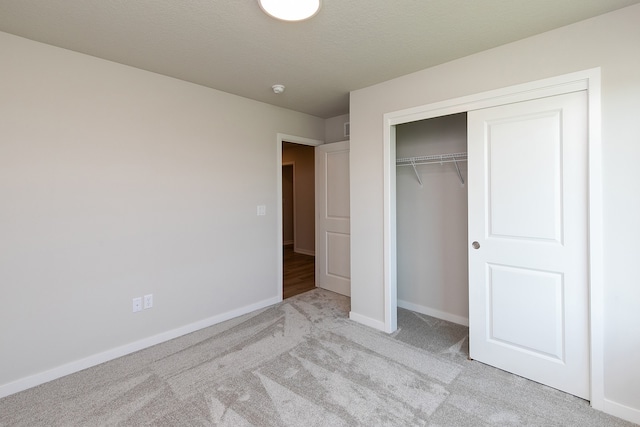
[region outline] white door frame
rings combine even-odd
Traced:
[[[589,327],[590,345],[590,385],[591,405],[598,410],[604,410],[604,354],[603,311],[604,287],[603,280],[602,165],[601,142],[601,78],[600,67],[569,74],[430,104],[384,114],[383,120],[384,196],[384,291],[385,331],[391,333],[397,329],[397,273],[396,230],[396,152],[395,125],[479,109],[583,90],[587,90],[588,102],[588,222],[589,305],[590,321]]]
[[[287,142],[310,146],[316,146],[324,144],[324,141],[278,133],[276,134],[276,153],[277,157],[276,161],[277,169],[276,167],[277,179],[276,185],[277,197],[276,209],[277,211],[277,240],[276,238],[277,246],[276,250],[277,256],[277,291],[280,301],[282,301],[283,291],[283,249],[282,204],[282,146],[283,142]],[[295,237],[295,228],[294,235]]]

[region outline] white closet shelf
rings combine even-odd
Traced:
[[[418,165],[434,164],[455,163],[457,173],[462,185],[464,185],[464,181],[458,166],[458,161],[467,161],[467,152],[455,153],[432,155],[411,157],[400,158],[396,159],[396,166],[412,166],[420,185],[423,186],[422,181],[416,167]]]
[[[456,153],[444,154],[421,156],[413,157],[399,158],[395,161],[397,166],[406,166],[426,164],[441,163],[461,161],[467,161],[467,152],[462,153]]]

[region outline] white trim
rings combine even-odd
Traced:
[[[242,315],[273,305],[282,301],[282,296],[271,298],[199,321],[121,346],[39,373],[0,386],[0,398],[4,397],[77,372],[132,353],[179,337]]]
[[[397,252],[396,229],[396,169],[395,165],[396,153],[396,128],[386,113],[384,117],[383,168],[384,177],[383,186],[383,245],[384,299],[386,303],[384,308],[385,314],[382,330],[388,333],[394,332],[397,328]]]
[[[428,307],[416,304],[406,301],[398,299],[397,302],[397,307],[402,308],[430,316],[436,318],[454,323],[465,326],[469,327],[469,321],[468,317],[459,316],[454,314],[448,313]]]
[[[276,137],[276,171],[277,175],[276,180],[276,210],[277,234],[276,238],[277,268],[276,294],[282,299],[283,291],[283,250],[282,207],[282,146],[283,142],[288,142],[312,146],[324,145],[324,141],[302,137],[289,135],[277,132]],[[295,229],[294,234],[295,237]]]
[[[439,102],[383,114],[392,126],[426,119],[508,104],[584,90],[589,87],[590,77],[584,73],[599,73],[599,68],[580,72],[573,73],[563,76],[546,79],[509,87]],[[574,78],[574,80],[564,80],[564,76],[569,79]]]
[[[282,142],[287,142],[304,145],[313,146],[323,145],[325,141],[318,140],[302,137],[278,133],[277,136],[279,143],[281,149]]]
[[[636,424],[640,424],[640,410],[612,401],[608,399],[603,399],[603,408],[602,410],[606,413],[620,418]]]
[[[589,204],[588,208],[589,226],[589,268],[590,304],[590,359],[591,363],[590,378],[591,382],[590,395],[591,404],[595,409],[604,410],[604,308],[603,255],[602,251],[603,235],[603,221],[601,130],[600,67],[500,89],[384,114],[383,118],[384,200],[383,212],[384,218],[383,224],[384,308],[385,317],[383,330],[390,333],[397,329],[396,233],[395,172],[395,125],[452,114],[572,92],[580,90],[588,90],[589,116],[588,130],[589,140]]]
[[[589,138],[588,159],[588,187],[589,244],[590,320],[590,351],[591,375],[590,404],[596,409],[604,411],[604,338],[604,273],[603,234],[604,230],[602,184],[603,180],[602,165],[601,114],[601,75],[600,68],[590,70],[590,77],[588,81],[588,117],[589,125],[588,134]]]
[[[364,316],[360,314],[350,311],[349,316],[350,320],[352,320],[356,322],[375,329],[380,330],[384,330],[385,325],[384,322]]]

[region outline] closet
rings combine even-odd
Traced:
[[[468,326],[468,267],[467,238],[468,232],[467,181],[467,113],[461,113],[403,124],[396,126],[396,223],[397,245],[397,290],[398,306],[435,317]]]

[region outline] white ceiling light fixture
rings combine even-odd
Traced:
[[[318,13],[321,4],[321,0],[259,0],[259,4],[265,13],[277,19],[288,21],[300,21],[311,18]]]

